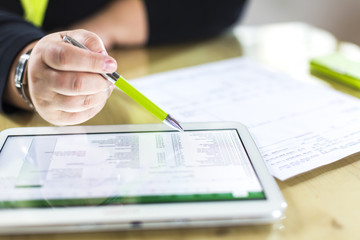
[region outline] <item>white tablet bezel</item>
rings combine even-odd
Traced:
[[[275,181],[269,173],[265,164],[250,134],[245,126],[239,123],[227,122],[209,122],[205,123],[182,123],[185,130],[222,129],[236,129],[239,134],[256,173],[263,187],[266,196],[266,200],[200,202],[148,204],[113,206],[81,207],[34,209],[0,209],[0,233],[14,233],[16,228],[17,233],[36,232],[113,230],[125,229],[181,227],[234,225],[243,224],[260,224],[274,222],[282,217],[287,206]],[[170,131],[165,124],[133,124],[129,125],[78,126],[66,127],[43,127],[13,128],[2,131],[0,135],[0,143],[1,149],[7,136],[22,135],[37,135],[54,134],[95,133],[147,131]]]

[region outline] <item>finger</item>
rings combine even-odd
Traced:
[[[52,124],[61,126],[68,125],[74,125],[82,123],[90,119],[96,115],[103,107],[103,105],[101,105],[96,107],[85,110],[86,111],[71,113],[73,112],[58,111],[57,114],[57,118],[51,121]]]
[[[72,37],[81,43],[92,52],[99,53],[108,56],[108,54],[103,43],[103,42],[99,36],[92,32],[84,30],[75,30],[77,31],[72,31],[64,34]],[[110,58],[110,59],[115,61],[115,65],[116,65],[115,69],[111,69],[110,71],[105,71],[108,72],[112,72],[116,71],[116,67],[117,67],[116,61],[112,58]],[[64,32],[63,34],[62,32],[61,37],[63,40]],[[109,70],[108,67],[107,65],[107,70]]]
[[[47,86],[43,86],[49,88],[53,91],[59,94],[71,96],[95,94],[103,91],[107,89],[112,83],[104,79],[101,75],[93,73],[79,72],[69,72],[59,71],[51,69],[46,69],[45,73],[48,77],[48,81],[46,82]]]
[[[82,49],[64,42],[59,42],[58,44],[54,44],[50,45],[48,49],[44,53],[44,60],[46,64],[52,68],[59,70],[68,71],[77,71],[99,73],[107,73],[116,71],[117,67],[116,61],[111,57],[101,53],[92,52],[88,50]]]
[[[106,91],[102,91],[102,92],[95,94],[90,95],[74,96],[67,96],[58,94],[52,99],[53,107],[57,110],[58,110],[66,112],[71,112],[71,113],[84,111],[88,109],[94,108],[99,106],[103,106],[108,98],[110,94]]]

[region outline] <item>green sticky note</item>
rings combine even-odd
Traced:
[[[328,55],[312,58],[310,62],[310,69],[311,73],[315,75],[320,77],[324,77],[338,82],[346,85],[353,88],[360,90],[360,60],[356,60],[349,58],[344,55],[340,53],[333,53]]]

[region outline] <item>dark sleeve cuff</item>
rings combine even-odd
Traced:
[[[224,31],[237,22],[241,15],[247,0],[227,0],[223,1],[213,0],[183,0],[179,1],[159,0],[144,0],[147,11],[149,31],[149,37],[148,44],[156,44],[174,42],[179,42],[203,38],[214,36]]]
[[[3,112],[9,112],[13,111],[12,107],[5,105],[3,99],[4,92],[10,69],[14,60],[20,51],[28,44],[46,35],[39,29],[25,21],[19,16],[2,11],[0,11],[0,56],[2,56],[0,59],[0,92],[1,96],[0,101],[0,110]]]

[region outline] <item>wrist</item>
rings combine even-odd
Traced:
[[[30,109],[34,109],[29,93],[27,72],[28,64],[28,60],[29,60],[32,49],[21,55],[15,69],[14,79],[14,83],[19,95],[23,99]]]
[[[7,81],[4,92],[3,97],[3,102],[7,104],[16,107],[28,110],[32,110],[28,105],[23,99],[19,93],[15,85],[15,70],[20,58],[23,54],[27,52],[35,46],[36,42],[33,42],[25,47],[24,49],[20,51],[16,58],[14,60],[8,75]],[[26,95],[30,100],[30,96],[28,93],[28,89],[27,68],[25,68],[24,76],[26,76],[26,81],[27,85],[25,89],[24,90]]]

